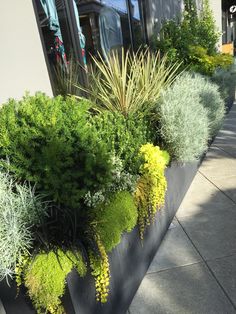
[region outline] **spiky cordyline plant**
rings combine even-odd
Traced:
[[[178,73],[179,64],[167,65],[167,60],[165,56],[161,58],[159,53],[153,55],[149,50],[143,51],[139,51],[133,54],[122,50],[122,53],[115,52],[110,55],[107,62],[99,58],[92,57],[96,69],[92,69],[89,76],[89,89],[78,88],[86,92],[93,102],[94,101],[99,109],[107,109],[111,111],[118,111],[126,116],[137,112],[150,111],[153,107],[159,98],[161,91],[172,83]]]
[[[40,198],[34,195],[34,190],[25,184],[21,185],[17,184],[9,175],[0,171],[0,280],[10,277],[14,274],[17,261],[20,256],[26,253],[31,246],[33,241],[32,228],[33,226],[38,224],[41,219],[46,215],[46,204],[41,203]]]

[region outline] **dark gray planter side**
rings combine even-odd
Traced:
[[[163,238],[180,204],[192,181],[197,171],[198,163],[191,163],[183,165],[174,164],[166,170],[168,185],[165,208],[158,212],[154,223],[147,229],[143,243],[141,243],[137,227],[130,233],[124,234],[121,243],[112,252],[109,256],[111,274],[110,293],[108,302],[103,305],[96,302],[95,297],[94,280],[89,274],[84,278],[80,278],[75,271],[71,272],[67,278],[68,285],[66,293],[63,300],[67,314],[125,314],[151,262],[154,257]],[[14,283],[12,283],[10,289],[5,282],[0,282],[0,297],[7,314],[33,314],[35,312],[28,298],[26,298],[23,290],[16,299],[16,288]]]
[[[192,181],[198,169],[198,163],[190,163],[183,165],[172,164],[166,171],[168,186],[165,208],[157,213],[155,222],[147,229],[143,243],[141,243],[137,227],[130,233],[124,235],[121,242],[112,252],[109,256],[111,274],[110,293],[108,303],[101,305],[95,301],[94,281],[90,275],[83,279],[78,276],[76,272],[70,273],[68,277],[68,287],[75,313],[80,314],[125,314],[151,262],[154,257],[163,238],[180,204]]]

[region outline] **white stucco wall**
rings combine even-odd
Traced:
[[[223,0],[209,0],[210,5],[213,12],[216,24],[218,31],[222,32],[222,6],[221,1]],[[221,49],[222,41],[222,37],[221,35],[218,43],[218,47],[220,51]]]
[[[43,91],[52,97],[52,90],[44,56],[33,7],[32,0],[0,0],[0,104],[6,101],[9,97],[18,99],[22,97],[26,90],[33,94],[37,91]]]

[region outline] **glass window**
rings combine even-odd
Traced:
[[[88,57],[88,63],[90,53],[96,55],[100,51],[105,57],[108,52],[115,48],[123,46],[128,50],[131,46],[131,35],[129,19],[128,8],[126,0],[105,0],[89,1],[79,0],[77,3],[83,35],[84,33],[86,40],[86,54]]]
[[[131,17],[133,33],[133,41],[134,49],[137,50],[144,42],[144,37],[142,23],[141,15],[140,2],[139,0],[130,0],[131,6]]]

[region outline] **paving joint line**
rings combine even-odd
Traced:
[[[222,190],[212,181],[205,175],[199,170],[197,171],[209,182],[213,185],[221,192],[229,199],[235,204],[233,205],[236,205],[236,201],[233,199]]]
[[[232,154],[226,151],[222,148],[218,146],[218,145],[213,143],[211,147],[213,146],[217,148],[225,153],[231,157],[233,157],[235,160],[235,156]]]
[[[200,252],[188,234],[185,229],[182,225],[180,221],[179,221],[177,217],[176,218],[183,230],[189,240],[197,252],[200,256],[202,258],[203,262],[215,280],[218,285],[221,289],[223,293],[231,304],[235,310],[236,312],[236,306],[232,300],[231,299],[227,292],[223,286],[217,278],[216,276],[208,264],[206,260],[205,260]]]
[[[190,266],[199,264],[203,263],[203,258],[202,260],[195,262],[194,262],[190,264],[176,266],[169,268],[166,269],[162,269],[158,271],[153,271],[148,273],[147,272],[145,276],[147,276],[155,274],[162,273],[168,271],[186,267],[190,267]]]

